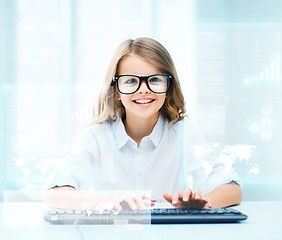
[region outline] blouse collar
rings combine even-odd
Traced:
[[[151,133],[151,134],[143,138],[144,139],[146,138],[150,140],[154,145],[156,147],[159,145],[161,138],[164,132],[165,128],[168,124],[168,120],[167,122],[160,114],[158,120]],[[116,120],[113,125],[114,130],[116,139],[117,140],[118,148],[120,149],[129,141],[133,141],[130,136],[126,133],[124,125],[121,119],[120,118]]]

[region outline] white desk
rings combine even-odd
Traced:
[[[172,240],[177,239],[205,239],[209,240],[214,239],[235,240],[252,240],[282,240],[282,201],[258,201],[256,202],[244,202],[235,208],[249,216],[247,220],[241,223],[223,224],[194,224],[172,225],[149,225],[143,226],[129,225],[99,226],[95,225],[89,226],[83,225],[75,226],[51,225],[43,221],[44,204],[40,203],[1,203],[0,212],[0,239],[3,240],[35,240],[55,239],[66,240],[111,239],[132,239],[137,240],[142,239],[159,239],[164,240],[168,239]]]

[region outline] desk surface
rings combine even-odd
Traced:
[[[37,240],[52,239],[85,240],[97,238],[104,239],[132,239],[136,240],[143,239],[180,239],[208,239],[241,240],[245,239],[266,240],[282,240],[282,201],[259,201],[255,202],[251,201],[245,202],[235,208],[249,216],[247,220],[241,223],[223,224],[194,224],[172,225],[147,225],[143,226],[137,225],[92,226],[81,225],[77,226],[69,226],[51,225],[43,221],[43,213],[46,209],[43,203],[1,203],[0,208],[0,240],[16,240],[20,239]]]

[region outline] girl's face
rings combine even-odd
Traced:
[[[166,93],[161,94],[157,94],[150,91],[147,86],[143,80],[140,87],[137,92],[127,95],[118,93],[117,99],[121,101],[124,107],[125,107],[126,115],[127,116],[131,115],[132,117],[147,118],[155,118],[157,120],[160,108],[163,106],[166,97]],[[124,59],[119,63],[118,74],[119,75],[131,74],[141,76],[145,76],[162,73],[160,71],[149,63],[143,60],[135,55],[130,55]]]

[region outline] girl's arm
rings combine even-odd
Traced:
[[[203,196],[204,199],[209,199],[213,208],[220,208],[234,205],[238,205],[241,203],[242,197],[242,192],[240,187],[237,183],[233,182],[232,182],[228,184],[224,184],[216,188],[209,193]]]
[[[45,201],[48,207],[52,208],[65,209],[82,209],[80,210],[89,209],[94,209],[97,204],[105,201],[106,200],[92,195],[88,193],[80,191],[72,187],[69,187],[65,186],[63,187],[56,187],[48,190],[45,194]]]

